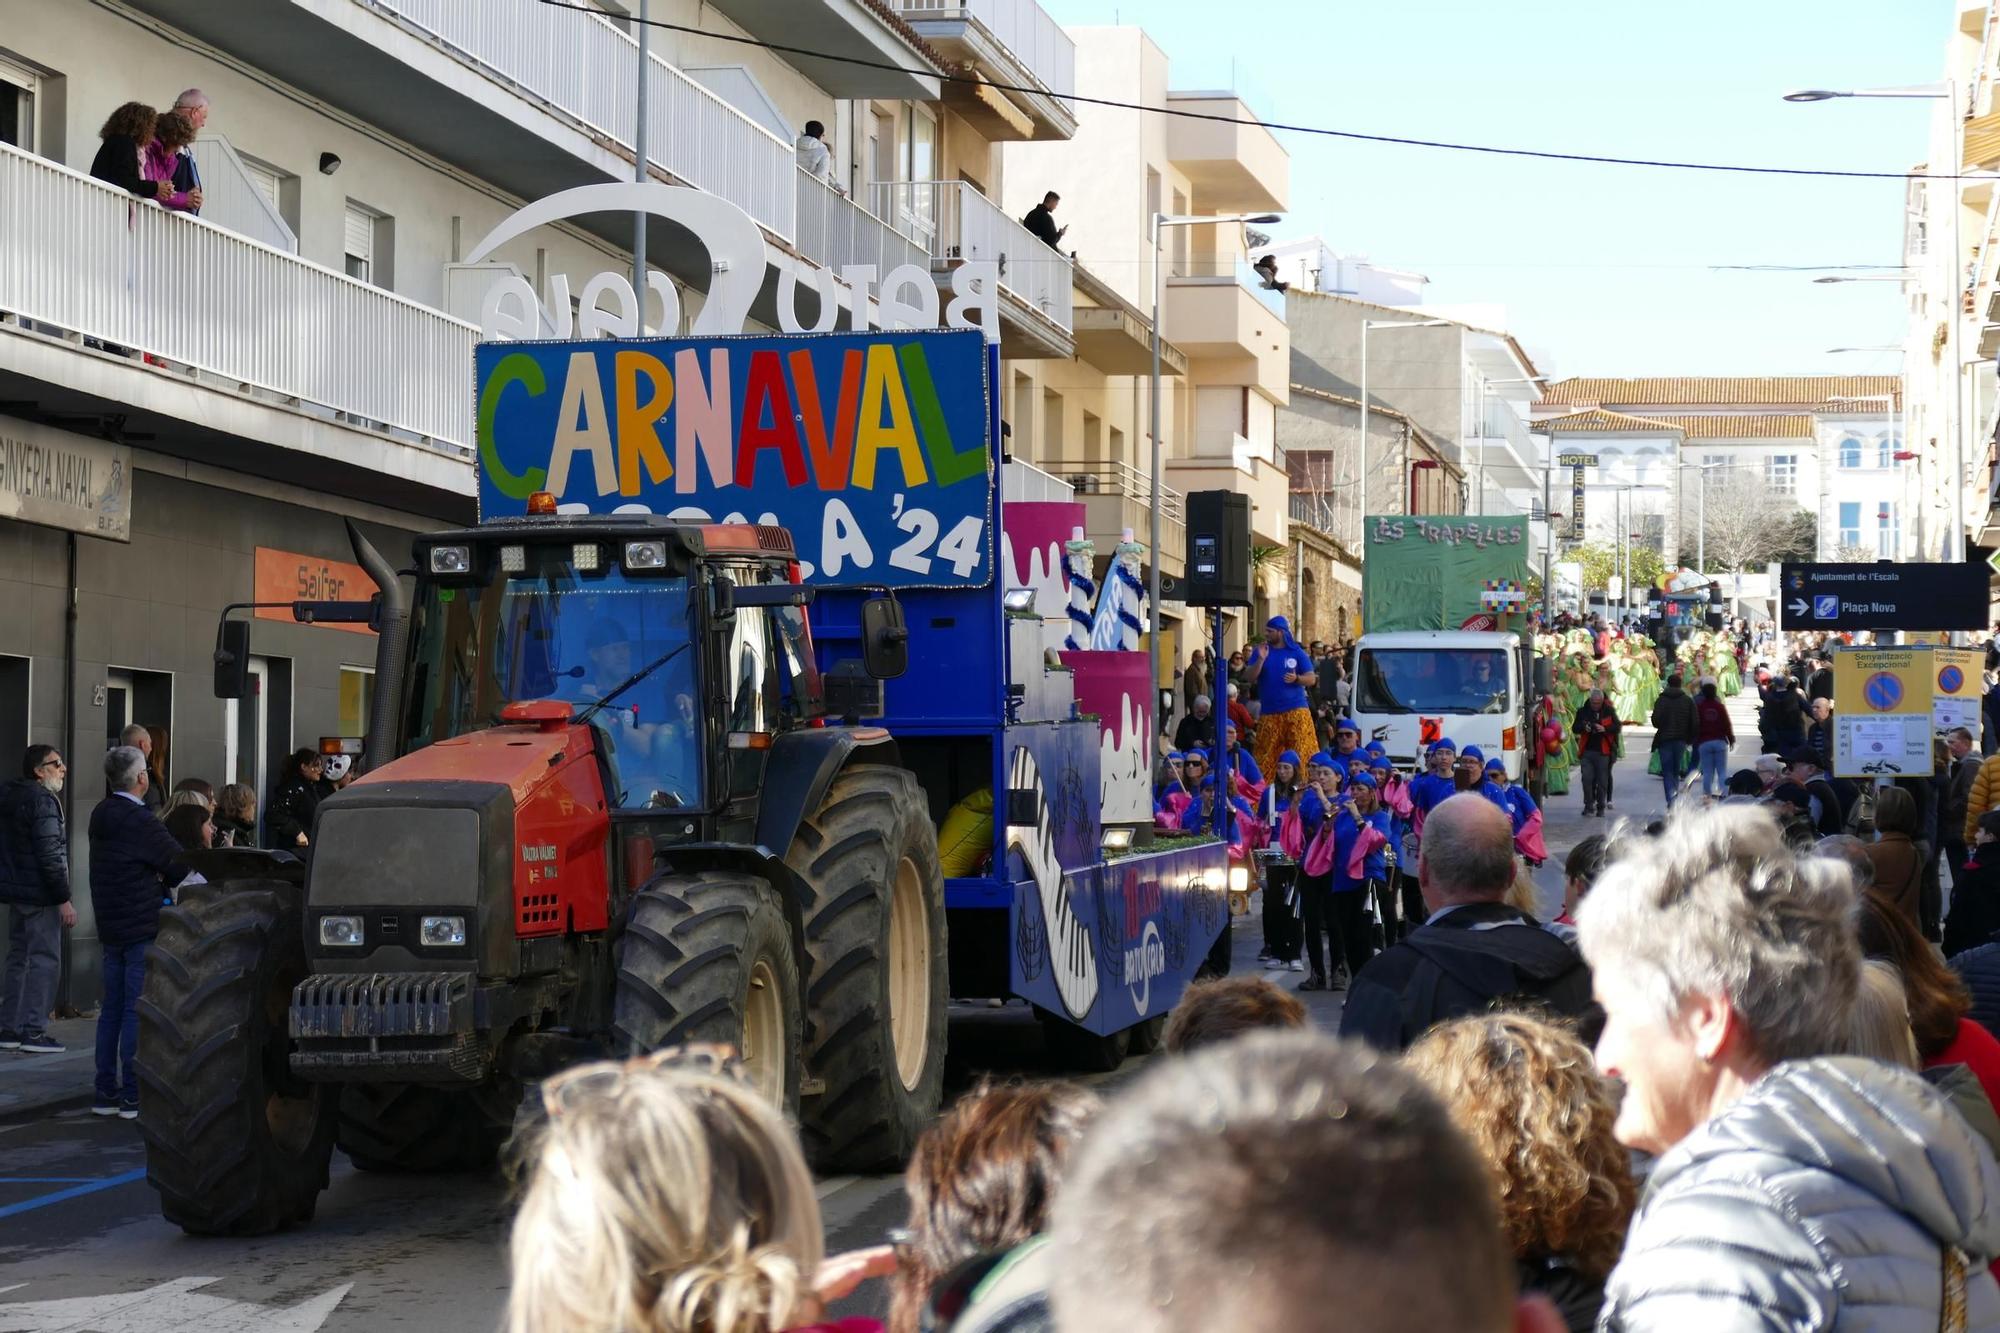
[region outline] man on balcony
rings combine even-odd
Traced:
[[[1068,228],[1058,228],[1052,216],[1060,201],[1060,197],[1055,191],[1049,191],[1040,204],[1030,210],[1022,219],[1023,226],[1032,234],[1052,248],[1057,248]]]
[[[210,110],[210,100],[199,88],[191,88],[182,92],[175,101],[172,110],[186,116],[197,135],[204,129]],[[201,185],[199,172],[190,144],[179,148],[172,180],[175,193],[186,194],[199,190]],[[198,195],[194,206],[184,211],[198,214],[200,210]]]
[[[819,120],[810,120],[805,124],[803,132],[795,144],[798,167],[813,177],[824,180],[840,189],[832,174],[830,149],[825,140],[825,127]]]

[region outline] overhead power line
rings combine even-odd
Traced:
[[[779,53],[1014,93],[1054,96],[1063,101],[1187,119],[1266,129],[1270,131],[1387,145],[1549,161],[1744,175],[1897,181],[1991,179],[1988,173],[1938,174],[1910,171],[1871,171],[1702,162],[1575,153],[1407,137],[1269,121],[1175,107],[1159,107],[1074,93],[1053,94],[1046,88],[997,82],[979,76],[903,65],[859,57],[835,55],[803,47],[732,34],[713,32],[691,25],[627,16],[629,22],[718,41],[737,43]],[[610,20],[610,16],[596,6],[572,0],[537,0],[541,4]]]

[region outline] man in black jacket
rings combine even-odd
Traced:
[[[1947,734],[1946,741],[1949,759],[1939,799],[1938,829],[1942,853],[1950,868],[1954,890],[1960,885],[1968,852],[1963,833],[1973,780],[1980,765],[1974,735],[1965,727],[1956,727]]]
[[[1656,732],[1654,745],[1661,759],[1661,773],[1666,801],[1670,807],[1678,793],[1680,783],[1688,768],[1688,762],[1696,737],[1697,714],[1694,701],[1684,690],[1682,676],[1676,671],[1667,678],[1666,686],[1653,707],[1650,721]]]
[[[137,747],[121,746],[109,750],[105,762],[108,795],[94,807],[89,825],[91,892],[103,957],[104,997],[96,1032],[96,1091],[93,1114],[137,1118],[138,1092],[133,1065],[137,1036],[136,1006],[144,981],[146,951],[157,933],[162,901],[188,875],[179,844],[146,806],[144,797],[150,779],[145,756]]]
[[[1805,789],[1811,801],[1810,813],[1816,835],[1823,837],[1844,832],[1846,811],[1837,791],[1824,770],[1817,752],[1802,746],[1785,756],[1787,778]]]
[[[1066,226],[1058,229],[1053,216],[1061,197],[1053,190],[1046,194],[1042,203],[1031,209],[1022,219],[1023,226],[1032,234],[1052,248],[1057,248],[1067,230]]]
[[[52,1054],[64,1052],[65,1047],[45,1030],[61,967],[60,931],[74,926],[77,917],[71,900],[63,810],[57,798],[68,772],[61,756],[52,745],[33,745],[25,752],[21,776],[0,786],[0,901],[11,907],[11,929],[4,974],[0,979],[0,1049]]]
[[[1351,986],[1340,1029],[1342,1037],[1357,1037],[1382,1050],[1400,1052],[1437,1023],[1513,1000],[1578,1019],[1584,1041],[1593,1043],[1602,1019],[1593,1002],[1589,970],[1577,950],[1529,916],[1503,902],[1515,874],[1512,825],[1505,812],[1475,791],[1451,797],[1434,808],[1426,819],[1417,872],[1428,921],[1365,965]]]

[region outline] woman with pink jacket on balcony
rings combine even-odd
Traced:
[[[194,140],[195,128],[192,120],[183,112],[176,110],[158,116],[153,137],[142,155],[141,173],[145,180],[155,182],[159,188],[156,201],[171,211],[196,212],[201,207],[202,193],[198,186],[185,192],[174,189],[173,182],[181,150]]]

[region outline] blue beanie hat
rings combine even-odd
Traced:
[[[1504,761],[1498,758],[1487,760],[1483,771],[1489,773],[1497,771],[1504,774],[1506,772]]]
[[[1449,738],[1442,738],[1428,746],[1427,755],[1435,754],[1441,751],[1450,751],[1456,753],[1457,748],[1454,742]]]
[[[1164,756],[1166,760],[1177,762],[1184,760],[1184,755],[1182,751],[1178,750],[1171,750]]]
[[[1205,791],[1212,790],[1216,784],[1215,777],[1212,773],[1204,776],[1200,785],[1200,790]]]
[[[1476,745],[1467,745],[1459,754],[1460,759],[1472,759],[1484,763],[1485,757],[1480,747]]]
[[[1364,771],[1355,774],[1351,777],[1349,785],[1353,787],[1364,787],[1373,789],[1378,785],[1372,775]]]
[[[1353,720],[1343,717],[1336,722],[1334,729],[1336,733],[1343,731],[1350,731],[1359,736],[1360,728]]]
[[[1300,766],[1300,759],[1297,751],[1288,749],[1282,752],[1278,758],[1278,763],[1290,763],[1294,768],[1295,772]]]
[[[1362,748],[1367,752],[1371,754],[1386,754],[1386,748],[1382,741],[1378,740],[1371,740]]]

